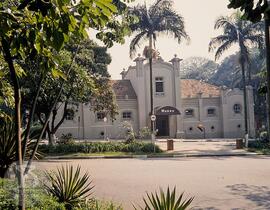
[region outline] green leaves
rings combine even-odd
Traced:
[[[63,78],[61,79],[67,80],[67,75],[61,71],[57,69],[52,69],[52,71],[51,72],[53,77],[58,79],[59,78]]]
[[[54,30],[52,34],[53,46],[57,51],[60,51],[62,48],[64,44],[65,39],[64,38],[64,33],[58,30]]]
[[[92,186],[92,181],[89,181],[90,177],[88,173],[86,173],[81,176],[81,167],[77,166],[75,170],[73,166],[65,166],[67,167],[62,166],[61,168],[57,168],[57,171],[50,172],[45,172],[45,175],[49,183],[45,185],[45,187],[49,194],[55,197],[59,202],[64,204],[67,210],[77,207],[89,197],[94,186]]]
[[[228,8],[239,9],[244,12],[243,14],[243,18],[247,20],[249,20],[253,22],[257,22],[261,20],[263,17],[263,15],[265,15],[269,17],[269,7],[267,3],[267,1],[259,0],[260,1],[254,0],[230,0],[230,3],[228,4]]]
[[[175,186],[172,192],[171,192],[168,186],[166,193],[165,195],[164,191],[160,188],[160,189],[159,195],[156,191],[155,195],[153,192],[152,194],[147,193],[147,198],[143,198],[144,206],[145,207],[140,207],[141,210],[184,210],[188,208],[192,202],[194,198],[195,197],[192,197],[188,199],[183,200],[184,193],[180,194],[181,195],[177,197],[176,193],[176,189]],[[133,208],[137,209],[136,207]]]

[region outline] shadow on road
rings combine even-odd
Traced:
[[[237,184],[233,185],[226,186],[226,187],[233,192],[231,193],[238,196],[241,196],[257,205],[260,209],[270,209],[270,199],[269,201],[270,195],[270,188],[266,186],[260,186],[241,184]]]

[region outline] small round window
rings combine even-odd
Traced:
[[[242,108],[240,104],[235,104],[233,107],[234,113],[238,114],[241,113]]]

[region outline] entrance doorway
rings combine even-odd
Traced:
[[[169,116],[163,115],[158,115],[156,121],[156,129],[158,130],[157,135],[158,136],[162,137],[162,136],[166,137],[164,136],[169,136]]]

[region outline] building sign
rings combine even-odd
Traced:
[[[174,107],[169,106],[165,106],[165,107],[158,108],[156,111],[156,115],[180,115],[180,114],[179,110]]]

